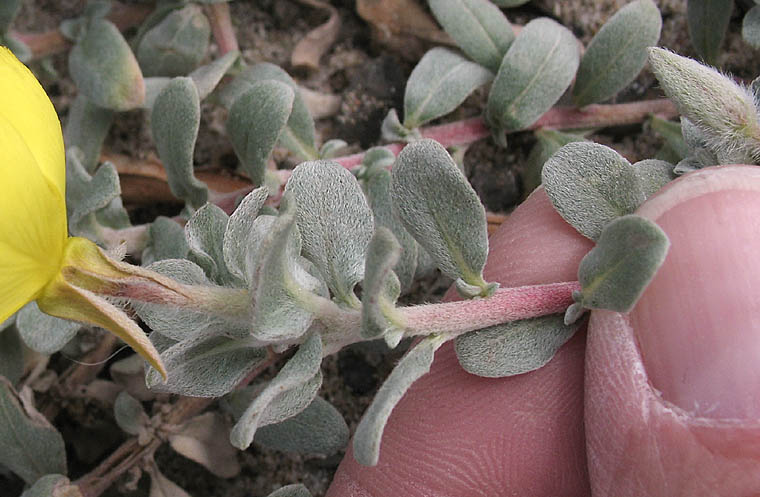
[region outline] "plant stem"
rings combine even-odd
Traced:
[[[542,128],[569,129],[596,128],[637,123],[652,115],[667,119],[674,117],[678,114],[674,105],[669,99],[654,99],[622,104],[591,105],[582,109],[558,106],[549,110],[537,121],[526,129],[513,131],[509,133]],[[466,145],[489,136],[490,132],[481,116],[441,125],[419,128],[422,137],[434,139],[446,147]],[[351,170],[360,164],[364,156],[364,152],[332,159]],[[394,143],[385,147],[397,155],[406,144]]]
[[[222,56],[229,52],[239,50],[238,44],[231,21],[229,5],[226,1],[219,3],[215,3],[205,6],[206,13],[212,28],[213,35],[219,49],[219,55]]]
[[[91,471],[73,483],[78,486],[83,497],[97,497],[110,487],[121,475],[133,467],[139,464],[152,454],[162,445],[163,441],[157,438],[152,439],[147,445],[142,446],[138,444],[137,437],[132,437],[122,444],[107,458]],[[178,425],[184,423],[210,406],[217,399],[209,398],[181,397],[168,409],[163,421],[165,425]],[[275,354],[270,352],[269,358],[250,373],[237,387],[244,387],[264,371],[287,354]]]
[[[581,289],[578,281],[499,289],[490,297],[486,298],[407,307],[398,309],[406,318],[405,331],[406,336],[425,335],[439,333],[451,338],[472,331],[508,322],[563,312],[573,301],[572,292]]]

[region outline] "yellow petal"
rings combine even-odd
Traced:
[[[65,155],[60,123],[54,108],[42,87],[28,68],[22,63],[6,47],[0,47],[0,117],[5,118],[19,133],[31,151],[42,173],[54,187],[58,189],[61,197],[65,199]],[[0,150],[0,158],[4,158],[3,152]]]
[[[35,157],[15,127],[0,113],[0,323],[29,301],[34,299],[46,284],[54,278],[60,268],[64,245],[67,233],[65,203],[60,190],[54,187],[37,163]]]

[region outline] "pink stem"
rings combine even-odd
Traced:
[[[239,46],[234,31],[231,20],[229,6],[228,2],[210,4],[205,8],[211,25],[214,37],[219,49],[219,55],[222,56],[229,52],[239,50]]]
[[[581,290],[578,281],[498,289],[492,297],[453,302],[414,306],[396,309],[402,312],[406,319],[405,331],[407,335],[425,335],[433,333],[442,333],[448,336],[454,336],[503,323],[563,312],[573,303],[572,292]]]

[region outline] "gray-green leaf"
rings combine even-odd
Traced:
[[[730,0],[687,0],[687,19],[690,38],[696,51],[704,61],[715,66],[728,27],[734,2]]]
[[[223,239],[223,254],[226,265],[231,273],[242,280],[246,279],[246,259],[249,249],[248,238],[253,228],[253,224],[256,219],[268,196],[266,187],[260,187],[247,194],[229,217]]]
[[[220,336],[207,339],[203,336],[179,342],[175,342],[155,332],[150,338],[161,352],[161,357],[170,376],[166,383],[155,369],[151,368],[146,372],[146,382],[151,389],[157,392],[164,392],[197,397],[219,397],[231,391],[248,374],[268,357],[265,349],[252,347],[244,340],[238,340]]]
[[[545,18],[540,18],[529,22],[509,48],[500,66],[489,95],[486,112],[486,120],[494,128],[496,134],[524,128],[532,124],[556,103],[572,82],[579,64],[579,52],[577,40],[569,30],[552,20]]]
[[[374,398],[372,403],[364,414],[356,430],[353,441],[354,457],[361,464],[367,466],[374,466],[378,463],[382,435],[390,414],[409,388],[415,381],[428,372],[433,361],[435,352],[445,340],[441,336],[434,335],[425,338],[404,356],[380,388]]]
[[[37,303],[33,301],[22,308],[17,314],[16,323],[21,338],[28,347],[42,354],[52,354],[62,349],[77,333],[82,326],[75,322],[51,316],[39,310]]]
[[[472,59],[479,64],[495,72],[497,71],[504,55],[515,37],[512,27],[504,14],[495,6],[487,0],[428,0],[432,12],[447,33],[452,36],[462,50]]]
[[[638,179],[639,184],[646,197],[649,198],[662,188],[666,184],[676,178],[676,176],[673,171],[674,165],[666,161],[655,159],[648,159],[637,162],[633,165],[634,171]]]
[[[8,380],[0,376],[0,463],[23,479],[28,484],[32,484],[43,476],[54,473],[61,474],[67,473],[64,441],[60,434],[50,422],[32,406],[30,390],[26,392],[27,396],[17,394]]]
[[[270,63],[260,63],[253,66],[246,68],[228,85],[224,89],[220,97],[224,105],[229,108],[239,95],[245,92],[255,81],[274,80],[287,84],[295,93],[292,110],[288,122],[279,139],[280,144],[299,156],[307,160],[312,160],[318,158],[318,151],[316,147],[314,121],[304,101],[297,88],[295,81],[282,68]]]
[[[369,170],[365,184],[368,202],[372,210],[376,227],[383,227],[388,228],[401,246],[401,253],[399,259],[394,268],[400,283],[402,292],[407,291],[413,283],[417,266],[418,250],[419,246],[394,213],[391,192],[391,172],[381,167],[373,168]]]
[[[331,455],[346,447],[349,437],[349,430],[343,416],[328,402],[317,395],[309,406],[298,414],[279,423],[263,426],[258,429],[254,439],[255,443],[270,449],[312,455],[316,454],[326,456]]]
[[[196,211],[185,226],[185,232],[189,248],[189,259],[197,263],[206,273],[211,280],[219,284],[231,284],[239,281],[227,269],[224,257],[224,237],[228,222],[228,216],[223,210],[213,204],[206,204]]]
[[[585,137],[579,134],[567,133],[555,130],[542,128],[535,132],[536,139],[536,143],[529,154],[521,176],[522,180],[522,188],[524,197],[529,194],[542,183],[541,175],[545,162],[564,145],[578,141],[585,141]]]
[[[249,176],[254,185],[263,185],[268,159],[291,114],[295,94],[287,84],[274,80],[265,80],[253,83],[249,89],[237,98],[231,107],[226,125],[227,133],[244,170]]]
[[[147,266],[155,262],[167,259],[185,259],[189,251],[189,248],[183,227],[178,223],[171,219],[163,216],[158,216],[150,225],[148,229],[148,242],[142,254],[142,263]]]
[[[206,185],[195,178],[193,171],[193,157],[200,121],[200,102],[197,90],[192,80],[186,77],[179,77],[173,79],[157,96],[151,112],[151,129],[158,153],[166,170],[170,189],[175,196],[184,200],[196,209],[206,202],[208,195],[208,189]]]
[[[511,376],[525,373],[542,367],[553,357],[559,348],[571,338],[577,329],[577,325],[565,326],[562,314],[515,321],[471,332],[455,338],[455,349],[460,365],[467,371],[478,376],[494,378]]]
[[[653,222],[640,216],[627,215],[613,221],[606,227],[599,238],[597,245],[581,261],[578,272],[578,277],[582,288],[579,296],[573,295],[583,307],[591,309],[605,309],[620,312],[629,312],[635,304],[664,261],[670,244],[666,234]]]
[[[309,383],[317,377],[321,384],[321,375],[319,369],[322,358],[322,339],[318,333],[313,333],[300,346],[296,353],[253,401],[241,416],[231,432],[230,437],[232,444],[242,450],[250,445],[259,426],[279,422],[295,415],[309,405],[316,394],[319,384],[314,388]],[[270,415],[268,420],[265,418],[271,404],[291,391],[300,389],[296,395],[290,395],[285,403],[276,410],[281,412],[277,416]]]
[[[125,391],[121,391],[116,398],[114,405],[114,415],[117,425],[126,433],[132,435],[137,435],[148,426],[150,420],[141,403]]]
[[[309,296],[321,292],[323,286],[322,282],[308,273],[299,263],[301,242],[294,215],[281,213],[262,245],[265,252],[259,258],[258,280],[255,284],[252,335],[264,341],[275,342],[297,339],[308,330],[314,318],[313,313],[308,310]]]
[[[756,5],[750,9],[744,17],[742,23],[742,38],[755,49],[760,49],[760,5]]]
[[[9,380],[11,384],[16,385],[23,375],[24,369],[24,363],[22,343],[17,329],[13,326],[9,326],[4,329],[0,328],[0,376],[3,376]]]
[[[69,54],[69,72],[79,91],[100,107],[121,111],[137,108],[142,104],[145,98],[145,87],[142,74],[136,58],[118,28],[112,23],[104,19],[95,19],[89,24],[83,37],[79,39]]]
[[[79,93],[72,103],[69,110],[64,131],[64,137],[67,150],[76,147],[82,152],[82,162],[87,172],[92,174],[98,162],[102,146],[113,121],[114,112],[96,105],[83,95]]]
[[[470,285],[479,287],[485,291],[489,287],[481,275],[488,252],[488,238],[485,210],[475,192],[443,146],[434,140],[426,139],[411,143],[402,150],[392,171],[392,196],[398,216],[411,235],[428,251],[442,271],[453,279],[460,278]]]
[[[427,52],[422,58],[412,72],[407,82],[404,100],[404,127],[412,129],[455,110],[475,89],[493,80],[493,73],[482,67],[447,49],[438,47]]]
[[[400,317],[395,309],[395,305],[400,293],[400,285],[399,280],[393,270],[400,257],[401,247],[389,229],[381,226],[376,231],[368,247],[362,297],[362,320],[361,335],[366,338],[373,338],[381,336],[387,331],[400,328]]]
[[[315,264],[336,299],[352,306],[358,306],[358,301],[353,292],[354,286],[364,278],[364,262],[366,249],[373,232],[373,221],[370,209],[358,183],[352,174],[337,163],[329,161],[304,162],[296,168],[286,186],[286,193],[291,191],[297,206],[297,223],[302,238],[304,255]]]
[[[615,151],[603,145],[587,142],[576,142],[565,145],[545,163],[542,174],[545,189],[554,206],[563,218],[584,236],[596,240],[606,225],[615,218],[631,213],[646,199],[632,165]]]
[[[196,67],[204,57],[208,49],[211,30],[210,25],[200,6],[191,4],[171,12],[143,35],[137,48],[136,55],[145,76],[167,76],[171,77],[185,75]]]
[[[576,106],[581,107],[606,100],[631,83],[645,65],[648,55],[646,48],[657,44],[662,26],[662,21],[659,10],[653,0],[636,0],[626,5],[604,24],[601,29],[593,38],[583,56],[580,63],[573,92],[573,101]]]

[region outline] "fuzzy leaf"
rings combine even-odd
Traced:
[[[760,49],[760,5],[756,5],[750,9],[744,17],[742,23],[742,39],[756,49]]]
[[[233,445],[242,450],[250,445],[259,426],[279,422],[295,415],[309,405],[316,394],[322,379],[319,369],[322,358],[322,340],[319,334],[314,333],[302,343],[296,353],[245,410],[231,432],[230,439]]]
[[[191,4],[171,12],[142,36],[136,51],[137,58],[145,76],[167,76],[171,77],[185,75],[196,67],[204,57],[208,49],[211,30],[209,22],[199,6]]]
[[[315,142],[315,131],[313,119],[300,93],[294,80],[281,68],[271,63],[260,63],[242,70],[230,84],[225,87],[221,98],[223,103],[229,108],[239,95],[243,93],[254,83],[258,81],[275,80],[286,84],[291,87],[295,95],[293,106],[288,122],[279,139],[279,143],[303,159],[312,160],[318,158],[318,153]]]
[[[284,486],[268,495],[267,497],[311,497],[311,494],[305,486],[301,484],[294,484],[292,485]]]
[[[108,162],[104,163],[96,169],[92,176],[88,173],[73,151],[78,149],[72,149],[67,155],[67,185],[66,192],[69,230],[72,235],[89,237],[97,240],[100,236],[102,228],[96,214],[111,205],[114,200],[120,199],[121,191],[119,176],[114,165]]]
[[[682,126],[679,122],[667,121],[656,116],[652,116],[649,121],[650,128],[664,138],[664,145],[660,150],[656,158],[663,159],[675,163],[686,157],[689,153],[689,148],[682,134]]]
[[[256,81],[248,90],[237,98],[231,107],[226,125],[227,133],[244,170],[249,176],[254,185],[263,185],[268,159],[292,112],[294,97],[294,92],[287,84],[273,80]]]
[[[460,365],[469,373],[484,377],[494,378],[511,376],[525,373],[542,367],[554,356],[558,349],[572,337],[579,326],[565,326],[562,315],[550,315],[535,318],[515,321],[478,330],[460,336],[455,339],[455,350]]]
[[[296,168],[286,186],[286,193],[291,191],[297,206],[297,223],[302,238],[304,256],[313,262],[337,300],[356,307],[359,303],[353,291],[354,287],[364,276],[364,262],[366,249],[373,232],[373,221],[370,209],[358,183],[351,173],[337,163],[329,161],[313,161],[303,163]]]
[[[604,229],[595,247],[581,261],[578,272],[578,276],[581,287],[580,295],[573,298],[584,307],[590,309],[604,309],[627,313],[631,310],[664,261],[670,244],[666,234],[653,222],[637,215],[627,215],[613,221]]]
[[[301,241],[297,228],[294,214],[281,212],[278,218],[263,244],[265,253],[260,256],[258,279],[255,285],[253,320],[251,334],[261,340],[275,342],[297,339],[308,330],[314,318],[313,313],[308,310],[309,295],[319,293],[322,288],[322,282],[308,273],[299,263]]]
[[[564,219],[583,235],[593,240],[597,239],[606,225],[615,218],[632,213],[646,198],[633,168],[630,163],[612,149],[599,144],[587,142],[576,142],[566,145],[545,163],[542,174],[545,189],[553,205]]]
[[[39,353],[49,355],[59,351],[75,336],[81,327],[79,323],[55,317],[42,312],[34,300],[22,308],[17,315],[16,324],[21,338],[26,345]]]
[[[371,404],[363,416],[355,432],[353,441],[354,457],[361,464],[367,466],[375,466],[378,461],[382,436],[385,425],[393,409],[414,382],[429,371],[435,352],[444,341],[442,337],[433,335],[426,338],[421,341],[403,357],[377,392]]]
[[[184,229],[180,224],[169,218],[162,216],[158,216],[150,225],[148,229],[148,234],[149,240],[142,254],[142,263],[146,266],[158,261],[169,259],[182,259],[186,258],[189,252],[189,246],[185,234]]]
[[[236,457],[236,449],[230,445],[228,437],[219,435],[227,432],[229,428],[228,424],[218,412],[207,412],[191,419],[182,425],[178,430],[173,432],[168,436],[171,447],[178,453],[202,465],[218,478],[231,478],[237,476],[241,469]]]
[[[197,263],[206,273],[211,280],[221,285],[239,282],[227,269],[224,257],[224,237],[229,218],[226,213],[214,204],[204,204],[190,219],[185,226],[186,237],[190,251],[189,259]]]
[[[0,376],[3,376],[9,380],[11,384],[16,385],[21,378],[24,371],[22,342],[16,327],[9,326],[4,329],[0,328]]]
[[[712,65],[716,65],[718,56],[728,27],[734,2],[729,0],[687,0],[687,19],[690,38],[696,51],[705,62]]]
[[[392,196],[397,214],[408,231],[430,254],[444,273],[454,279],[460,278],[466,283],[487,292],[488,284],[483,280],[482,272],[488,252],[488,238],[485,211],[477,195],[444,147],[434,140],[425,139],[411,143],[402,150],[392,171]]]
[[[651,197],[665,185],[676,177],[673,171],[674,167],[671,163],[662,160],[654,159],[648,159],[637,162],[633,165],[634,171],[638,179],[638,182],[647,198]]]
[[[140,402],[123,390],[117,397],[114,403],[114,415],[117,425],[126,433],[132,435],[137,435],[149,425],[150,421]]]
[[[71,50],[69,56],[69,73],[76,84],[79,91],[97,105],[104,108],[120,111],[125,111],[141,106],[145,98],[145,86],[140,68],[129,46],[115,25],[104,19],[94,19],[88,26],[86,31]]]
[[[377,230],[372,238],[368,247],[365,265],[365,278],[363,283],[362,304],[362,320],[361,335],[366,338],[375,338],[383,335],[386,331],[402,328],[393,321],[399,322],[395,309],[395,305],[400,293],[400,285],[399,280],[393,270],[400,257],[401,247],[389,229],[381,226]]]
[[[496,134],[524,128],[532,124],[556,103],[572,82],[579,64],[579,56],[577,40],[568,29],[547,18],[539,18],[528,23],[522,30],[505,55],[491,88],[486,109],[486,120],[495,130]]]
[[[197,68],[188,75],[195,84],[199,94],[200,99],[203,100],[214,90],[227,72],[238,59],[240,55],[238,51],[230,51],[221,57],[207,64]]]
[[[186,201],[194,208],[198,208],[207,202],[208,190],[206,185],[195,178],[193,171],[193,157],[200,121],[200,101],[196,87],[190,78],[180,77],[172,79],[156,98],[151,113],[151,127],[154,140],[160,157],[166,170],[170,189],[175,196]]]
[[[113,121],[114,111],[97,106],[80,93],[73,101],[69,109],[64,132],[64,137],[67,150],[76,147],[82,152],[82,164],[90,175],[94,172],[98,162],[102,146]]]
[[[404,126],[410,129],[418,127],[427,122],[452,112],[476,89],[492,80],[493,73],[456,53],[444,48],[433,48],[424,55],[412,72],[407,82],[404,100]]]
[[[44,476],[39,479],[29,488],[22,493],[20,497],[82,497],[79,487],[71,484],[70,480],[64,476],[59,474],[50,474]]]
[[[384,227],[389,229],[401,247],[401,253],[399,259],[394,268],[403,292],[407,291],[413,283],[417,266],[418,250],[419,245],[404,227],[393,211],[393,202],[391,192],[391,173],[383,168],[371,169],[365,182],[368,202],[372,210],[376,227]]]
[[[42,477],[52,473],[63,474],[67,473],[64,441],[60,434],[50,422],[32,406],[31,391],[27,391],[28,397],[19,396],[7,379],[0,377],[0,464],[13,472],[30,485]]]
[[[653,0],[636,0],[626,5],[605,23],[589,44],[580,62],[573,92],[573,101],[576,106],[581,107],[606,100],[614,95],[633,81],[646,63],[648,54],[646,48],[658,44],[662,23],[660,12]]]
[[[279,423],[262,426],[257,431],[253,442],[269,449],[303,454],[329,456],[346,447],[349,439],[349,430],[343,416],[328,402],[317,395],[309,406],[296,415]]]
[[[246,280],[246,258],[249,251],[248,238],[253,228],[253,224],[256,219],[268,196],[266,187],[260,187],[247,194],[229,217],[223,239],[223,254],[225,263],[231,273],[242,280]]]
[[[504,55],[515,37],[512,27],[504,14],[495,6],[487,0],[428,0],[431,11],[447,33],[452,36],[462,50],[472,59],[479,64],[495,72],[497,71]]]
[[[252,347],[244,340],[238,340],[220,336],[210,338],[200,337],[185,340],[181,342],[176,342],[155,333],[150,338],[161,352],[161,357],[168,372],[168,381],[164,382],[157,371],[151,367],[146,374],[146,382],[151,389],[157,392],[177,393],[181,395],[199,397],[218,397],[227,393],[237,386],[242,379],[267,358],[265,349]]]
[[[6,0],[0,4],[0,36],[4,36],[8,31],[14,20],[21,6],[21,0]]]
[[[529,154],[524,168],[522,174],[522,185],[523,195],[526,196],[542,183],[541,174],[546,161],[563,146],[569,143],[587,140],[580,134],[567,133],[550,129],[540,129],[535,132],[536,139],[536,143]]]

